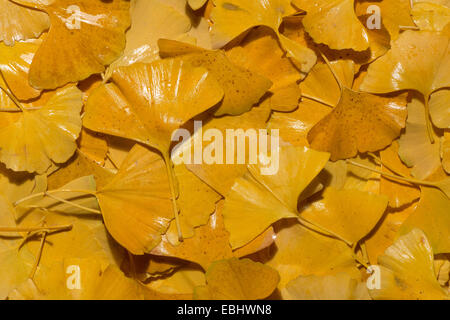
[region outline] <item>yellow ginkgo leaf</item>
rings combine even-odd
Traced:
[[[434,188],[422,188],[421,197],[416,209],[402,225],[399,231],[400,236],[406,234],[415,228],[420,228],[426,235],[433,250],[434,254],[445,253],[450,253],[450,214],[449,210],[450,206],[450,199],[443,193],[441,191]]]
[[[368,73],[359,89],[376,93],[384,93],[407,89],[416,90],[428,98],[433,91],[450,85],[450,77],[447,71],[450,64],[450,53],[449,38],[442,34],[425,31],[405,31],[392,45],[392,49],[385,55],[369,66]]]
[[[156,292],[164,294],[183,295],[192,295],[194,293],[195,287],[200,286],[204,286],[206,283],[205,274],[202,270],[191,268],[193,267],[183,267],[177,270],[172,274],[170,276],[154,280],[148,283],[146,287],[156,291]]]
[[[381,269],[381,283],[379,288],[369,290],[371,296],[375,299],[430,300],[439,299],[449,299],[449,295],[440,286],[436,278],[433,262],[433,252],[426,236],[420,229],[414,229],[406,235],[400,237],[393,245],[388,248],[383,256],[379,257],[378,261]]]
[[[121,54],[125,46],[125,30],[130,26],[129,9],[129,1],[122,0],[102,1],[80,0],[56,0],[49,4],[40,2],[30,2],[26,0],[16,0],[17,3],[46,12],[49,16],[51,26],[48,35],[36,53],[30,68],[29,80],[33,87],[41,89],[53,89],[71,82],[76,82],[87,78],[94,73],[100,73]],[[62,40],[66,45],[61,45]]]
[[[97,218],[100,217],[98,203],[95,197],[96,183],[93,176],[82,176],[74,179],[52,190],[46,190],[41,193],[34,193],[29,196],[19,200],[14,203],[16,207],[16,217],[18,221],[25,222],[24,219],[28,220],[25,226],[31,226],[39,224],[44,217],[46,210],[51,212],[69,216],[72,215],[78,216],[96,214]],[[62,220],[60,224],[65,224]],[[41,211],[34,209],[42,209]]]
[[[307,73],[314,65],[316,61],[316,56],[314,52],[308,48],[286,37],[279,32],[279,28],[284,18],[285,17],[295,14],[295,10],[291,5],[289,0],[258,0],[254,1],[240,0],[213,0],[215,6],[211,13],[211,18],[213,25],[211,35],[214,48],[221,48],[240,35],[254,27],[263,25],[272,29],[276,32],[282,46],[289,56],[293,58],[300,64],[300,68],[302,72]]]
[[[38,38],[42,32],[49,28],[50,24],[49,18],[45,13],[29,9],[15,3],[9,0],[0,0],[0,6],[2,10],[0,21],[0,41],[3,41],[6,45],[11,46],[17,41],[19,41]]]
[[[258,27],[251,31],[239,45],[234,47],[227,52],[227,56],[236,64],[244,67],[256,73],[263,75],[272,81],[272,86],[270,89],[273,109],[281,111],[291,111],[297,107],[301,92],[297,82],[306,77],[285,54],[279,45],[275,33],[269,28],[263,26]]]
[[[443,5],[433,3],[425,2],[418,2],[420,3],[415,3],[411,12],[412,17],[415,23],[421,30],[441,32],[450,22],[450,8]]]
[[[0,232],[0,258],[2,262],[0,265],[0,276],[2,280],[0,283],[0,299],[5,299],[13,288],[26,280],[29,276],[32,269],[34,258],[33,256],[26,246],[19,248],[22,238],[10,233],[8,234]],[[17,227],[14,218],[14,209],[10,202],[2,195],[0,195],[0,227]]]
[[[203,7],[208,0],[188,0],[188,3],[190,7],[194,10],[197,10]]]
[[[361,90],[376,93],[384,93],[402,90],[415,90],[419,92],[423,95],[425,103],[425,116],[429,138],[432,143],[434,142],[432,127],[430,120],[429,98],[432,93],[441,88],[450,86],[450,77],[447,71],[450,67],[450,40],[449,36],[441,33],[426,31],[415,31],[407,30],[399,36],[397,40],[393,42],[391,50],[385,55],[370,65],[367,74],[360,87]]]
[[[367,2],[367,6],[376,6],[380,9],[381,17],[381,21],[388,31],[390,35],[392,40],[396,40],[400,33],[402,27],[416,27],[411,17],[410,10],[411,12],[411,0],[384,0],[382,1],[373,1]],[[364,5],[365,1],[358,5]],[[374,13],[373,9],[370,13]]]
[[[371,231],[382,217],[388,204],[388,200],[386,196],[375,195],[357,190],[338,190],[332,187],[328,187],[323,194],[323,199],[313,203],[306,210],[302,211],[301,216],[314,223],[332,232],[352,244],[356,243]]]
[[[40,95],[40,91],[30,86],[28,82],[28,74],[32,59],[41,42],[40,39],[26,42],[17,42],[14,46],[10,47],[0,42],[0,69],[6,81],[6,85],[2,79],[0,79],[3,88],[9,87],[16,97],[20,100],[29,100],[37,97]],[[1,105],[0,108],[4,109],[8,106]],[[18,110],[15,105],[13,110]]]
[[[194,160],[191,164],[187,164],[187,168],[202,180],[223,196],[226,196],[233,185],[235,180],[246,172],[246,166],[249,162],[247,158],[244,164],[238,164],[235,159],[234,164],[226,164],[226,155],[223,155],[222,164],[215,163],[211,164],[202,163],[197,165]],[[257,130],[265,128],[267,120],[269,119],[271,110],[267,104],[263,102],[260,106],[254,108],[248,112],[238,116],[226,116],[214,119],[204,124],[203,129],[204,132],[211,129],[217,129],[226,137],[226,130]],[[191,138],[192,142],[183,144],[180,150],[180,154],[175,152],[172,157],[176,155],[184,156],[186,154],[190,154],[192,160],[195,156],[195,152],[194,148],[195,144],[201,145],[203,150],[211,143],[204,141],[202,134],[196,134]]]
[[[10,202],[14,202],[29,195],[33,192],[37,191],[38,193],[45,190],[37,190],[39,187],[39,180],[43,180],[45,182],[47,179],[45,175],[37,176],[24,172],[15,172],[6,168],[2,163],[0,166],[0,193],[7,198]]]
[[[223,96],[223,91],[217,82],[206,69],[194,67],[180,59],[168,59],[148,64],[139,63],[131,66],[118,68],[111,77],[114,83],[101,86],[92,93],[86,107],[86,113],[83,123],[88,129],[134,140],[151,146],[161,151],[164,156],[168,155],[174,131],[195,116],[207,110],[220,102]]]
[[[400,208],[406,205],[409,205],[420,197],[420,191],[417,186],[411,184],[406,182],[396,181],[387,177],[382,177],[380,183],[380,193],[389,197],[389,206],[393,208]],[[390,174],[395,174],[393,173],[401,174],[407,177],[410,175],[409,170],[399,158],[398,153],[399,146],[396,140],[392,145],[380,152],[380,157],[384,165],[383,167],[383,171]],[[392,172],[389,168],[396,171]]]
[[[406,130],[399,140],[399,155],[402,160],[408,167],[412,167],[411,171],[412,175],[419,179],[426,179],[437,170],[441,166],[440,151],[440,146],[437,142],[431,144],[427,135],[427,128],[423,114],[423,110],[424,104],[418,98],[414,98],[408,105],[408,119],[406,125]],[[433,132],[435,139],[437,138],[436,132]]]
[[[310,183],[324,167],[329,158],[329,154],[315,151],[304,147],[294,147],[290,145],[280,147],[279,162],[279,170],[273,175],[263,175],[261,171],[262,165],[249,165],[247,173],[236,181],[226,198],[223,212],[226,229],[230,232],[230,243],[233,249],[241,247],[254,239],[274,223],[283,218],[296,218],[298,198],[300,194]]]
[[[221,199],[221,196],[205,183],[186,168],[186,165],[182,164],[174,166],[174,172],[178,182],[179,188],[179,198],[176,200],[180,209],[179,219],[182,233],[184,239],[191,238],[195,236],[195,228],[206,225],[207,224],[211,214],[215,212],[217,202]],[[165,235],[167,240],[174,245],[179,244],[177,225],[172,222]]]
[[[308,140],[313,148],[318,150],[330,152],[332,161],[349,158],[356,156],[358,152],[363,153],[370,151],[377,151],[386,147],[395,139],[399,136],[401,131],[405,125],[407,115],[406,102],[406,95],[398,96],[393,98],[389,97],[383,97],[360,92],[356,92],[346,88],[344,88],[339,102],[332,112],[323,119],[308,132]]]
[[[181,56],[184,62],[192,64],[195,67],[203,67],[209,71],[211,75],[215,77],[222,88],[224,92],[224,97],[218,108],[214,112],[215,116],[230,115],[238,115],[248,111],[256,104],[272,85],[270,80],[258,74],[242,68],[230,62],[223,51],[209,51],[194,47],[186,50],[186,54]],[[184,44],[179,42],[161,39],[159,42],[160,52],[162,56],[168,55],[175,56],[174,51],[178,54],[183,54],[183,50]],[[189,51],[195,51],[191,54]]]
[[[312,100],[304,99],[299,105],[298,109],[291,113],[277,112],[273,113],[268,124],[268,129],[278,129],[280,133],[280,137],[285,141],[295,146],[302,146],[311,147],[307,139],[308,132],[322,119],[331,111],[330,107]]]
[[[197,287],[194,293],[194,298],[201,300],[252,300],[263,299],[269,296],[276,288],[279,281],[279,276],[276,270],[257,262],[247,259],[240,260],[233,258],[233,259],[217,261],[210,266],[206,274],[207,286]]]
[[[170,188],[163,159],[157,154],[137,144],[130,152],[117,174],[109,184],[97,191],[97,196],[107,229],[114,239],[132,253],[136,255],[141,255],[152,250],[161,240],[161,235],[165,233],[173,216]]]
[[[369,63],[384,55],[390,48],[391,35],[383,22],[382,12],[380,12],[381,16],[378,16],[377,7],[373,7],[373,3],[364,1],[365,2],[355,1],[355,11],[360,21],[366,28],[366,32],[368,36],[370,54],[366,56],[367,50],[359,53],[362,58],[365,54],[365,60],[360,62],[362,64]]]
[[[450,89],[443,89],[445,90],[440,90],[432,94],[429,101],[430,115],[433,123],[436,127],[444,129],[450,129],[450,108],[447,107],[450,103]]]
[[[291,5],[289,0],[258,0],[254,1],[234,0],[229,1],[221,0],[214,0],[215,7],[211,14],[211,18],[214,24],[211,35],[213,40],[213,46],[216,48],[221,48],[229,42],[251,28],[257,26],[264,25],[273,29],[277,33],[283,17],[291,15],[295,13],[295,9]]]
[[[354,10],[354,0],[340,0],[336,1],[324,0],[295,0],[291,2],[297,7],[307,12],[306,16],[303,20],[303,24],[306,30],[317,43],[323,43],[327,45],[332,49],[340,50],[347,49],[352,49],[356,51],[365,51],[369,46],[368,35],[364,27],[358,19]]]
[[[301,276],[291,281],[282,292],[283,298],[289,300],[370,300],[366,286],[366,284],[346,273],[339,273],[335,275],[318,276],[314,275],[306,276]]]
[[[191,26],[191,22],[188,17],[165,1],[157,0],[132,0],[130,9],[132,25],[126,34],[126,46],[123,55],[108,68],[107,77],[110,77],[115,68],[122,66],[126,66],[138,62],[144,62],[148,63],[159,59],[157,42],[159,38],[176,39],[190,30]]]
[[[172,194],[173,210],[177,225],[178,237],[182,239],[181,227],[178,217],[178,211],[176,200],[178,193],[170,155],[173,133],[189,120],[214,106],[222,100],[224,92],[213,76],[205,68],[197,68],[181,59],[176,58],[157,61],[151,64],[138,63],[127,67],[121,67],[115,70],[112,77],[113,83],[100,86],[91,95],[87,103],[86,112],[83,123],[88,128],[95,131],[122,137],[140,142],[155,148],[161,152],[167,169],[170,189]]]
[[[48,190],[54,190],[62,187],[68,183],[74,180],[88,175],[92,175],[98,188],[101,188],[107,184],[115,174],[113,172],[100,166],[80,152],[77,152],[77,154],[60,168],[48,176]]]
[[[448,173],[450,173],[450,132],[445,132],[443,138],[442,136],[441,145],[441,151],[442,165],[444,170]]]
[[[211,217],[207,225],[199,227],[195,229],[195,236],[191,239],[186,239],[176,247],[170,244],[164,235],[162,242],[150,253],[157,255],[180,258],[181,259],[194,262],[200,265],[205,270],[207,270],[210,264],[217,260],[227,259],[233,257],[233,253],[229,244],[229,234],[225,229],[223,222],[222,211],[223,203],[218,205],[217,210]]]
[[[87,129],[83,128],[80,135],[78,142],[79,146],[79,151],[85,155],[88,158],[100,165],[104,165],[108,150],[107,142],[101,134],[91,131]]]
[[[337,106],[341,97],[341,90],[329,66],[324,63],[317,63],[313,68],[304,81],[299,84],[302,91],[302,96],[309,98],[330,106]],[[354,62],[350,60],[342,60],[338,61],[334,61],[330,62],[334,72],[344,86],[348,88],[352,88],[356,70]]]
[[[416,204],[412,204],[412,205],[396,209],[388,208],[385,214],[374,229],[364,240],[364,245],[367,252],[367,258],[371,264],[376,264],[379,256],[383,255],[387,248],[393,244],[397,237],[398,231],[401,227],[403,223],[416,208]]]
[[[90,291],[86,295],[88,300],[140,300],[144,299],[146,289],[138,282],[130,278],[127,278],[119,268],[111,264],[102,274],[101,276],[94,285],[90,286]]]
[[[279,271],[280,279],[279,289],[283,289],[290,281],[300,276],[317,275],[319,276],[336,274],[340,272],[348,272],[354,277],[358,277],[359,272],[355,265],[351,248],[342,241],[322,235],[307,228],[301,225],[295,220],[285,220],[277,223],[274,228],[277,235],[274,246],[268,248],[269,253],[269,257],[266,264]]]
[[[9,124],[4,126],[0,130],[0,161],[6,164],[7,167],[15,171],[23,171],[43,173],[49,168],[52,163],[63,163],[71,157],[76,149],[76,140],[81,130],[81,118],[80,114],[82,105],[82,92],[75,87],[69,87],[58,90],[39,110],[24,110],[19,114],[7,115],[14,118]]]

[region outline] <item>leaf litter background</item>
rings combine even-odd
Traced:
[[[0,0],[0,85],[0,299],[448,299],[450,266],[450,2],[446,0],[384,0],[380,1],[336,0],[131,0]],[[203,129],[280,129],[280,170],[273,176],[261,176],[259,165],[173,165],[171,133],[178,128],[191,128],[194,120],[203,120]],[[368,9],[372,4],[381,8],[381,29],[367,29]],[[367,288],[367,267],[377,264],[380,268],[380,288]],[[70,266],[79,266],[81,286],[74,289],[67,285]],[[68,28],[72,18],[71,5],[81,9],[79,29]],[[208,146],[197,134],[191,139]],[[188,144],[183,153],[193,153]]]

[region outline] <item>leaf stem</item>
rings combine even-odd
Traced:
[[[163,155],[166,166],[169,182],[173,207],[174,215],[175,220],[178,234],[178,240],[183,243],[183,237],[179,216],[179,212],[177,202],[177,196],[178,198],[175,188],[174,174],[175,175],[172,165],[172,162],[169,155],[167,153],[163,153]]]
[[[429,104],[430,95],[426,95],[425,98],[425,119],[426,123],[427,131],[431,144],[433,144],[435,143],[433,126],[431,122],[431,120]]]
[[[34,194],[28,196],[16,201],[13,205],[16,207],[20,205],[22,203],[26,202],[26,201],[41,197],[49,196],[53,194],[62,193],[80,193],[82,194],[95,196],[98,194],[94,191],[90,190],[76,190],[64,189],[60,189],[58,190],[52,190]]]
[[[436,183],[425,181],[420,180],[412,178],[402,177],[404,176],[399,176],[383,172],[380,170],[374,169],[369,167],[362,164],[360,164],[350,160],[347,160],[347,163],[352,165],[358,167],[377,173],[383,176],[414,184],[419,185],[437,188],[439,188],[439,187]]]
[[[346,243],[347,245],[352,246],[353,244],[342,238],[342,237],[335,233],[323,227],[313,223],[306,219],[300,216],[298,216],[298,219],[300,223],[309,228],[317,232],[322,233],[326,235],[328,235],[338,239]]]
[[[327,57],[321,52],[320,52],[322,57],[330,70],[338,85],[340,89],[342,96],[342,94],[344,87],[341,81],[337,75],[337,74],[331,64]]]
[[[58,201],[69,205],[86,211],[89,212],[97,214],[101,214],[101,211],[89,208],[75,203],[69,201],[62,198],[60,198],[50,194],[47,194],[48,197],[53,198],[53,199]]]
[[[61,231],[67,231],[72,229],[72,225],[66,225],[62,226],[44,227],[0,227],[0,232],[11,232],[15,233],[20,232],[34,232],[38,231],[42,232]]]
[[[15,96],[9,86],[4,75],[2,70],[0,68],[0,75],[3,82],[6,86],[6,88],[5,88],[1,85],[0,84],[0,88],[9,98],[20,110],[20,111],[24,112],[26,111],[25,109],[20,102]]]
[[[305,94],[302,93],[302,97],[308,99],[322,104],[327,106],[331,108],[335,108],[336,107],[318,98],[310,96],[311,95]]]
[[[41,259],[44,245],[45,245],[45,241],[47,236],[47,232],[44,231],[42,236],[41,239],[39,250],[34,264],[30,274],[29,279],[33,280],[34,277]]]

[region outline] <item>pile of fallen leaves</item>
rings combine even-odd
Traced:
[[[450,295],[450,2],[446,0],[130,0],[0,0],[0,299],[448,299]],[[279,169],[274,175],[261,175],[262,164],[246,158],[239,164],[175,162],[173,134],[178,129],[193,133],[182,154],[195,157],[195,145],[208,149],[211,142],[194,133],[195,121],[203,121],[200,130],[224,134],[229,130],[267,129],[268,134],[279,132]]]

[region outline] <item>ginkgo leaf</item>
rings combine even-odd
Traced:
[[[182,267],[169,276],[164,278],[154,280],[147,284],[146,287],[156,291],[156,292],[165,294],[182,295],[192,295],[194,291],[197,286],[203,286],[206,284],[205,273],[201,270],[190,267]]]
[[[302,146],[311,147],[307,139],[308,132],[322,119],[330,113],[330,107],[312,100],[304,99],[299,105],[298,109],[291,113],[277,112],[273,113],[268,124],[269,129],[279,129],[281,139],[295,146]]]
[[[42,32],[49,28],[50,24],[48,16],[44,13],[21,6],[9,0],[0,0],[0,7],[2,8],[2,12],[0,20],[0,41],[3,41],[5,45],[12,46],[17,41],[34,39],[38,38]]]
[[[317,63],[313,68],[304,81],[299,84],[302,91],[303,96],[333,107],[337,105],[341,98],[341,90],[329,66],[324,63]],[[356,70],[354,62],[350,60],[341,60],[339,61],[331,61],[330,63],[336,75],[340,80],[342,85],[348,88],[352,88]]]
[[[78,142],[80,152],[84,154],[88,158],[100,165],[104,165],[106,157],[107,157],[108,147],[106,139],[103,138],[101,134],[93,132],[84,128],[82,129]]]
[[[176,39],[190,30],[191,26],[191,22],[188,17],[164,1],[158,0],[132,0],[130,9],[132,25],[126,34],[126,46],[123,55],[108,68],[107,75],[108,79],[116,67],[131,65],[137,62],[144,62],[148,63],[159,59],[157,42],[159,38]]]
[[[165,233],[172,218],[172,206],[170,189],[163,159],[157,154],[137,144],[130,152],[117,174],[109,184],[97,191],[97,196],[104,219],[106,227],[115,240],[133,254],[140,255],[151,251],[161,240],[161,235]]]
[[[407,115],[406,102],[405,96],[399,96],[392,98],[378,96],[360,92],[356,92],[346,88],[344,88],[339,102],[332,112],[323,119],[308,132],[308,140],[313,148],[318,150],[330,152],[332,161],[349,158],[356,156],[358,152],[363,153],[370,151],[372,152],[382,149],[390,144],[395,139],[399,136],[402,129],[405,125]]]
[[[319,276],[314,275],[308,276],[301,276],[291,281],[282,292],[283,298],[289,300],[370,300],[365,284],[346,273],[340,273],[335,275]]]
[[[41,42],[38,39],[33,41],[25,42],[18,42],[12,47],[6,45],[0,42],[0,69],[6,81],[7,85],[3,84],[3,80],[0,80],[0,82],[4,88],[9,87],[16,97],[20,100],[29,100],[38,97],[40,94],[40,90],[37,90],[29,85],[28,80],[28,74],[32,59]],[[0,108],[4,109],[6,106],[1,105]],[[17,106],[13,109],[17,110]]]
[[[1,261],[0,268],[0,276],[2,280],[0,282],[0,299],[5,299],[10,291],[16,286],[27,279],[32,269],[34,258],[33,256],[26,246],[19,249],[21,238],[13,234],[5,234],[0,232],[0,257]],[[14,209],[10,202],[2,195],[0,195],[0,227],[17,227],[14,218]]]
[[[119,0],[113,0],[109,2],[85,0],[56,0],[49,4],[30,2],[26,0],[16,0],[17,3],[46,12],[50,18],[51,27],[46,38],[36,53],[30,68],[29,80],[33,87],[41,89],[53,89],[71,82],[76,82],[87,78],[94,73],[100,73],[121,54],[125,46],[125,30],[130,26],[129,9],[129,1]],[[60,44],[62,40],[65,45]]]
[[[393,42],[392,48],[387,54],[376,61],[369,66],[368,73],[360,88],[362,90],[377,93],[384,93],[407,89],[416,90],[427,97],[436,90],[450,85],[450,78],[447,72],[450,62],[450,54],[449,39],[446,35],[425,31],[406,31],[400,35],[399,39]]]
[[[450,22],[450,8],[443,5],[433,3],[425,2],[418,2],[420,3],[415,3],[411,11],[412,18],[417,26],[422,30],[431,31],[435,31],[439,32],[443,30]]]
[[[350,243],[356,243],[370,232],[378,222],[382,216],[388,204],[388,200],[386,196],[375,195],[357,190],[338,190],[332,187],[328,187],[323,194],[323,200],[312,203],[306,210],[302,211],[301,216],[314,223],[338,235]]]
[[[95,284],[91,286],[91,289],[87,296],[89,300],[139,300],[144,299],[145,295],[143,286],[137,282],[130,278],[125,277],[121,270],[113,265],[110,265],[102,274],[101,276]]]
[[[421,197],[416,209],[402,225],[402,226],[398,234],[403,235],[408,233],[415,228],[420,228],[427,236],[429,242],[433,250],[434,254],[445,253],[450,253],[450,214],[448,209],[450,208],[450,199],[444,194],[441,191],[434,188],[427,188],[423,187],[421,191]]]
[[[406,182],[396,181],[387,177],[382,177],[380,183],[380,193],[389,196],[389,206],[393,208],[400,208],[413,202],[420,197],[420,191],[416,186]],[[409,169],[401,161],[398,155],[399,144],[396,140],[391,146],[380,152],[380,157],[383,164],[383,171],[391,174],[395,173],[388,168],[394,169],[396,174],[397,173],[405,175],[407,178],[409,175]]]
[[[354,266],[354,259],[350,248],[343,242],[312,231],[298,223],[298,221],[293,220],[283,220],[277,223],[274,228],[277,235],[274,246],[268,248],[269,254],[266,264],[270,266],[279,272],[281,278],[279,288],[282,289],[292,280],[300,276],[316,275],[319,276],[336,274],[340,272],[348,272],[354,277],[358,277],[359,273],[358,269]]]
[[[82,93],[75,87],[68,87],[58,90],[40,109],[31,111],[23,110],[19,115],[7,115],[13,117],[8,125],[4,125],[0,131],[0,161],[6,164],[7,167],[15,171],[23,171],[43,173],[49,168],[52,163],[62,163],[68,160],[72,156],[76,149],[76,140],[81,130],[81,119],[80,115],[82,104]],[[12,140],[10,137],[16,137]]]
[[[382,1],[371,1],[366,4],[369,6],[376,5],[380,10],[382,23],[386,28],[391,36],[392,40],[396,40],[400,33],[402,27],[416,27],[411,17],[410,11],[411,11],[411,0],[384,0]]]
[[[448,294],[440,286],[436,278],[433,262],[433,252],[426,236],[420,229],[413,229],[411,232],[399,238],[393,245],[388,248],[383,256],[379,257],[379,262],[381,270],[381,288],[369,290],[371,296],[375,299],[395,299],[420,300],[449,299]]]
[[[186,239],[176,247],[170,244],[164,236],[162,241],[156,248],[152,250],[152,254],[179,258],[197,263],[205,270],[207,270],[210,264],[217,260],[232,258],[233,256],[229,242],[229,233],[226,231],[223,223],[222,210],[223,205],[222,204],[218,206],[216,213],[211,216],[207,225],[195,229],[195,237],[190,239]]]
[[[450,108],[448,108],[450,101],[450,90],[441,90],[436,92],[432,94],[429,101],[430,115],[433,123],[436,127],[446,129],[450,128]]]
[[[134,140],[154,147],[166,155],[169,151],[173,132],[193,117],[212,107],[223,99],[223,91],[217,82],[206,69],[194,67],[180,59],[167,59],[149,64],[137,64],[127,67],[117,68],[112,77],[114,84],[108,84],[101,86],[92,93],[86,107],[86,114],[82,123],[89,129]]]
[[[216,204],[222,197],[185,167],[187,165],[181,164],[174,167],[174,172],[178,182],[179,190],[179,198],[177,199],[177,203],[180,209],[179,219],[182,233],[184,239],[191,238],[195,235],[195,228],[206,225],[211,215],[216,210]],[[171,223],[170,226],[165,235],[166,239],[171,243],[175,245],[179,243],[177,226],[176,223]]]
[[[231,164],[226,164],[226,155],[222,155],[223,157],[221,163],[208,164],[204,163],[196,164],[195,161],[191,161],[191,164],[187,164],[187,168],[206,183],[223,196],[226,196],[233,185],[235,180],[246,172],[246,166],[249,162],[248,158],[244,164],[238,164],[236,160]],[[226,116],[213,119],[204,125],[202,131],[218,129],[226,138],[226,130],[237,130],[241,129],[245,131],[262,129],[266,127],[266,123],[270,116],[271,110],[267,104],[263,103],[259,106],[254,108],[250,111],[239,116]],[[185,153],[191,155],[192,160],[195,156],[195,152],[194,148],[195,144],[201,145],[203,150],[210,144],[203,140],[203,136],[199,132],[191,138],[192,142],[184,143],[180,149],[180,153],[173,151],[172,158],[176,156],[184,157]]]
[[[47,180],[46,175],[35,176],[31,174],[24,172],[16,172],[9,170],[2,164],[0,167],[0,186],[1,194],[7,198],[10,202],[14,202],[29,195],[33,192],[39,192],[45,190],[39,190],[39,180]]]
[[[237,0],[214,0],[215,7],[211,13],[211,18],[213,25],[211,35],[214,48],[221,48],[235,38],[239,36],[253,27],[264,25],[274,30],[278,35],[281,45],[287,52],[288,56],[293,58],[300,63],[301,71],[307,73],[313,67],[316,62],[316,55],[312,50],[291,40],[278,32],[283,18],[291,15],[295,13],[295,9],[290,5],[290,0],[259,0],[255,1]]]
[[[205,4],[208,0],[188,0],[188,3],[190,7],[194,10],[197,10],[204,6]]]
[[[260,75],[242,68],[230,62],[223,51],[208,51],[197,48],[191,48],[189,49],[197,52],[191,53],[187,50],[185,55],[181,56],[184,62],[192,64],[195,67],[203,67],[209,71],[211,75],[215,77],[222,88],[224,92],[224,97],[218,108],[214,113],[216,116],[229,115],[238,115],[248,111],[256,104],[272,85],[270,80]],[[172,41],[163,39],[158,42],[162,56],[169,55],[174,57],[173,50],[180,54],[183,50],[175,47],[185,45]],[[172,42],[169,49],[167,45],[168,42]]]
[[[340,0],[336,1],[322,0],[316,0],[312,1],[306,0],[295,0],[291,2],[297,7],[307,12],[306,16],[303,20],[303,24],[306,30],[317,43],[323,43],[327,45],[332,49],[342,50],[343,49],[352,49],[356,51],[365,51],[369,46],[368,36],[366,30],[358,19],[354,10],[354,0]]]
[[[197,287],[194,294],[194,299],[205,300],[252,300],[263,299],[270,295],[275,289],[279,281],[279,274],[273,269],[260,263],[254,262],[248,259],[239,260],[235,258],[231,258],[233,259],[217,261],[210,266],[206,274],[207,285],[203,287]]]
[[[291,59],[287,58],[279,45],[276,36],[272,30],[264,26],[253,29],[240,44],[227,51],[227,55],[233,62],[250,70],[266,77],[272,81],[272,86],[270,89],[273,109],[280,111],[291,111],[297,107],[301,92],[297,82],[304,78],[305,74],[299,71]]]
[[[45,216],[44,212],[49,211],[63,215],[90,215],[95,212],[99,218],[98,203],[95,197],[96,183],[93,176],[82,176],[57,187],[52,190],[46,190],[40,194],[36,193],[15,202],[16,210],[16,219],[23,222],[26,217],[29,221],[27,225],[39,224],[41,219]],[[34,209],[43,209],[41,211]]]
[[[305,148],[287,145],[280,148],[279,161],[279,170],[272,175],[261,175],[261,165],[249,165],[247,173],[236,181],[226,198],[223,212],[226,229],[230,232],[230,243],[233,249],[241,247],[252,240],[274,223],[283,218],[297,218],[297,202],[300,194],[323,168],[329,159],[329,154],[315,151]]]
[[[361,64],[369,63],[384,55],[390,48],[391,35],[386,27],[382,16],[384,12],[379,12],[377,11],[379,7],[373,7],[374,3],[363,1],[365,2],[355,1],[355,12],[359,20],[365,27],[369,43],[369,49],[362,52],[358,52],[361,57],[365,57],[364,61],[361,61]],[[369,55],[367,55],[367,51],[371,51]]]
[[[412,175],[419,179],[426,179],[432,174],[441,166],[440,151],[440,147],[439,143],[431,144],[427,135],[427,128],[423,114],[423,110],[424,104],[419,99],[415,98],[408,105],[408,119],[406,125],[406,130],[399,140],[399,155],[402,160],[408,167],[412,167],[411,171]],[[432,134],[436,137],[437,137],[435,133]]]
[[[375,228],[364,240],[364,244],[368,260],[373,265],[377,263],[379,256],[383,255],[386,249],[394,243],[398,236],[398,231],[401,227],[403,223],[416,208],[416,204],[412,204],[412,205],[395,209],[389,208],[387,209],[385,215],[380,220]]]
[[[72,181],[87,175],[92,175],[94,179],[95,183],[98,188],[101,188],[111,181],[114,173],[107,169],[103,168],[80,152],[77,152],[76,156],[63,165],[62,167],[48,176],[48,186],[49,190],[52,190],[60,188]]]
[[[445,132],[444,136],[442,137],[441,144],[441,151],[442,165],[444,170],[448,173],[450,173],[450,132]]]
[[[289,0],[248,1],[238,0],[224,1],[226,0],[214,0],[215,7],[211,14],[211,18],[214,23],[211,35],[213,40],[213,46],[216,48],[221,48],[229,42],[251,28],[257,26],[264,25],[273,29],[277,32],[283,17],[291,15],[295,13],[294,9],[290,4]]]

